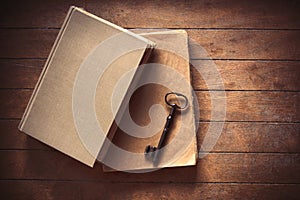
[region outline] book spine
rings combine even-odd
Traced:
[[[114,121],[110,127],[110,129],[107,135],[108,141],[105,141],[102,146],[98,154],[97,159],[98,160],[102,160],[107,159],[106,157],[108,152],[109,152],[110,143],[112,143],[109,141],[112,141],[115,134],[118,129],[118,126],[116,122]],[[143,64],[146,64],[150,57],[151,53],[153,50],[155,46],[155,44],[156,43],[150,42],[144,50],[143,56],[141,58],[139,62],[139,66]],[[120,106],[116,115],[119,116],[123,116],[124,112],[124,107],[128,105],[123,102],[128,102],[124,99],[126,98],[130,98],[130,96],[126,93],[124,98]],[[135,87],[136,82],[139,80],[139,76],[141,72],[139,69],[137,69],[134,75],[134,77],[130,84],[130,85],[127,91],[130,90],[131,87]],[[106,166],[105,169],[108,169]],[[114,170],[112,169],[112,171],[116,171]]]
[[[40,76],[31,96],[27,106],[20,122],[18,128],[21,131],[23,131],[24,124],[25,124],[31,109],[35,100],[37,92],[38,92],[42,82],[48,69],[48,67],[52,60],[54,54],[57,48],[63,34],[69,21],[71,16],[73,12],[76,7],[72,6],[71,6],[64,21],[56,39],[48,57],[45,64]]]

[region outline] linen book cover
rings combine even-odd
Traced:
[[[20,130],[33,137],[82,162],[89,166],[93,166],[116,115],[118,115],[123,99],[134,76],[138,65],[142,63],[146,60],[155,44],[149,40],[113,24],[87,12],[82,9],[75,7],[71,7],[56,40],[39,79],[19,126]],[[121,86],[115,91],[115,85],[118,85],[119,80],[126,72],[127,78],[123,80]],[[110,99],[114,94],[114,102]]]

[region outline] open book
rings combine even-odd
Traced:
[[[109,142],[108,149],[98,160],[105,164],[104,171],[112,171],[117,170],[121,171],[146,170],[146,171],[158,168],[195,165],[197,153],[195,128],[195,122],[192,89],[190,84],[191,80],[190,73],[187,32],[180,30],[165,30],[137,29],[132,31],[141,35],[156,43],[156,47],[152,52],[146,64],[139,66],[137,73],[140,75],[135,77],[128,92],[131,99],[126,102],[127,111],[123,114],[118,127],[112,138],[112,142]],[[161,154],[159,162],[154,163],[152,159],[148,159],[143,153],[147,145],[157,146],[161,136],[167,116],[171,109],[165,102],[165,94],[174,91],[183,94],[188,98],[189,104],[186,110],[176,113],[166,139],[165,147],[158,153]]]

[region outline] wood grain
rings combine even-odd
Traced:
[[[91,199],[107,199],[138,200],[143,199],[147,200],[160,199],[180,199],[184,200],[189,199],[246,199],[252,200],[257,199],[273,200],[286,199],[298,199],[299,195],[299,186],[295,185],[277,184],[272,185],[266,184],[228,184],[224,183],[220,184],[212,183],[208,184],[194,183],[189,184],[165,183],[105,183],[101,182],[75,181],[27,181],[23,181],[1,181],[0,186],[3,190],[2,196],[8,199],[50,199],[63,200],[68,199],[73,200],[80,198],[88,200]]]
[[[191,68],[192,73],[192,85],[195,90],[216,90],[223,87],[226,90],[278,90],[299,91],[300,87],[299,76],[300,62],[262,61],[223,61],[193,60],[192,63],[194,67]],[[216,74],[220,75],[221,79],[218,79]]]
[[[18,118],[22,117],[23,114],[31,96],[33,90],[32,89],[28,90],[27,89],[17,90],[11,90],[3,89],[5,90],[0,90],[0,118]]]
[[[0,179],[34,179],[57,180],[87,180],[129,182],[162,182],[166,183],[171,182],[230,182],[273,183],[299,183],[300,175],[300,158],[299,154],[281,154],[261,153],[257,154],[229,153],[211,153],[199,161],[196,167],[190,167],[172,168],[155,171],[155,172],[138,174],[132,173],[119,172],[103,173],[101,164],[97,164],[92,168],[88,167],[69,157],[57,151],[32,151],[24,150],[20,151],[10,150],[2,150],[0,153],[1,158],[0,163]]]
[[[191,58],[196,59],[210,58],[217,59],[264,59],[287,60],[300,60],[300,52],[298,47],[300,44],[300,31],[292,30],[282,30],[280,31],[270,30],[202,30],[188,30],[188,35],[196,42],[191,44],[190,50]],[[47,58],[51,48],[58,33],[58,30],[36,29],[5,29],[0,31],[0,58]],[[199,52],[199,46],[195,45],[196,43],[201,46],[200,50],[204,49],[206,52],[204,55],[203,51]]]
[[[2,29],[0,32],[0,52],[1,58],[47,58],[53,44],[58,33],[58,30],[46,29]]]
[[[215,0],[211,1],[205,0],[197,1],[199,0],[181,1],[177,0],[157,1],[128,1],[106,0],[102,1],[90,0],[85,1],[81,0],[56,1],[39,1],[33,0],[21,1],[16,0],[7,2],[1,6],[0,27],[29,27],[36,28],[53,27],[57,28],[60,27],[70,5],[74,5],[86,8],[89,11],[112,22],[124,27],[163,28],[241,28],[300,29],[300,18],[298,14],[300,4],[296,1],[262,1],[256,0],[251,2],[244,0],[241,1],[237,0],[231,1],[230,4],[225,0]]]
[[[18,130],[19,120],[0,120],[0,149],[16,149],[14,150],[21,149],[35,149],[44,150],[49,149],[47,150],[51,150],[53,149],[35,139],[23,133]]]
[[[286,60],[300,60],[300,51],[298,47],[300,44],[300,31],[290,31],[282,30],[278,31],[270,30],[188,30],[188,34],[194,42],[190,45],[190,57],[196,59],[205,59],[209,58],[218,59],[263,59]],[[208,53],[203,54],[202,48]],[[199,45],[202,49],[199,50]]]
[[[224,125],[221,133],[216,144],[212,150],[212,152],[253,152],[251,153],[260,152],[291,152],[300,152],[300,143],[299,139],[300,135],[300,124],[293,124],[263,123],[247,122],[243,123],[230,122],[224,123]],[[207,123],[202,121],[199,125],[199,129],[197,134],[198,138],[198,150],[201,146],[205,137],[213,133],[208,132],[208,128],[218,123],[214,122]]]
[[[266,123],[253,123],[247,122],[243,123],[235,122],[225,122],[217,142],[211,152],[229,152],[227,153],[242,152],[248,153],[263,152],[270,153],[274,152],[287,153],[300,153],[300,146],[298,138],[300,137],[300,124],[288,124]],[[17,127],[19,123],[19,120],[0,120],[0,125],[1,129],[0,134],[0,150],[49,150],[53,150],[52,148],[25,134],[18,131]],[[221,124],[218,122],[200,122],[197,135],[198,139],[198,150],[203,143],[204,138],[209,135],[208,128],[217,124]]]
[[[209,120],[214,121],[251,121],[300,122],[300,113],[298,112],[300,109],[300,92],[261,92],[253,91],[249,92],[233,91],[222,92],[216,91],[207,92],[207,91],[196,92],[196,93],[199,104],[200,118],[201,121],[205,121]],[[26,107],[32,92],[32,90],[22,89],[14,90],[6,89],[4,90],[0,90],[0,118],[21,118]],[[221,113],[226,107],[226,117]],[[214,110],[215,115],[210,114]],[[221,103],[226,102],[226,105]]]
[[[300,191],[300,147],[299,143],[300,125],[300,87],[299,83],[300,39],[300,3],[296,0],[260,1],[234,0],[229,2],[225,0],[197,0],[181,1],[177,0],[153,1],[84,0],[46,1],[28,0],[24,1],[13,0],[1,3],[0,10],[0,161],[0,191],[4,199],[185,199],[299,199]],[[193,85],[200,103],[200,127],[197,134],[199,149],[207,135],[208,127],[223,123],[206,121],[226,121],[219,138],[211,153],[199,161],[196,167],[171,168],[143,174],[133,174],[120,172],[103,173],[101,164],[97,163],[93,169],[88,167],[65,155],[18,131],[17,126],[26,106],[45,60],[48,55],[70,5],[77,5],[125,28],[167,28],[186,29],[191,39],[203,48],[198,48],[191,42],[190,51],[193,65],[197,68],[192,68]],[[226,97],[226,118],[212,117],[211,111],[221,112],[220,103],[212,109],[211,100],[224,101],[220,91],[206,91],[220,89],[220,84],[212,68],[212,61],[206,59],[214,59],[216,69],[223,79]],[[197,73],[196,69],[202,70],[201,74]]]
[[[84,0],[66,0],[62,1],[58,0],[45,1],[31,0],[22,1],[18,0],[9,0],[11,1],[2,2],[0,9],[0,28],[10,28],[14,27],[23,28],[57,28],[61,26],[69,8],[72,4],[80,7],[84,7]]]
[[[86,9],[92,12],[123,27],[134,27],[178,28],[272,28],[276,29],[281,28],[300,28],[299,17],[299,3],[296,1],[262,1],[256,0],[250,2],[246,0],[234,0],[229,2],[225,0],[200,0],[202,1],[195,0],[185,1],[173,0],[161,1],[157,0],[153,1],[144,1],[142,2],[137,0],[133,1],[126,0],[121,2],[116,0],[110,1],[100,2],[96,0],[87,0]]]
[[[201,60],[193,60],[192,63],[195,66],[191,68],[192,72],[193,86],[194,90],[215,90],[220,88],[222,83],[224,85],[223,89],[228,90],[278,90],[299,91],[300,86],[299,75],[300,62],[290,61],[229,61],[219,60],[215,61]],[[45,62],[45,59],[0,59],[0,84],[0,88],[34,88],[40,74],[42,68]],[[218,80],[215,73],[219,73],[222,79]]]
[[[42,66],[44,65],[45,61],[45,59],[0,59],[0,88],[34,88],[37,82],[39,77],[42,70]]]
[[[199,104],[200,114],[200,120],[224,121],[264,121],[287,122],[299,122],[300,118],[300,113],[298,112],[300,109],[300,92],[261,92],[253,91],[249,92],[229,91],[225,92],[226,98],[223,92],[196,92]],[[226,99],[226,118],[222,113],[224,109],[223,103]],[[214,111],[216,115],[212,116],[212,111]],[[214,101],[214,105],[210,104]]]

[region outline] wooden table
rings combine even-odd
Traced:
[[[273,199],[299,199],[300,193],[300,83],[300,1],[277,1],[243,0],[179,1],[175,0],[157,1],[136,1],[122,0],[98,1],[94,0],[40,1],[29,0],[25,1],[11,1],[1,6],[0,19],[1,34],[0,75],[0,187],[2,199]],[[203,46],[216,64],[221,75],[225,86],[227,107],[224,129],[214,149],[204,158],[200,159],[196,167],[172,168],[144,174],[135,174],[119,172],[111,173],[103,173],[100,163],[92,169],[45,145],[19,132],[17,126],[64,18],[70,5],[76,5],[125,28],[162,28],[185,29],[191,38]],[[200,101],[200,128],[197,135],[200,146],[209,124],[223,122],[210,118],[211,107],[209,102],[220,90],[207,88],[200,75],[193,70],[193,86]]]

